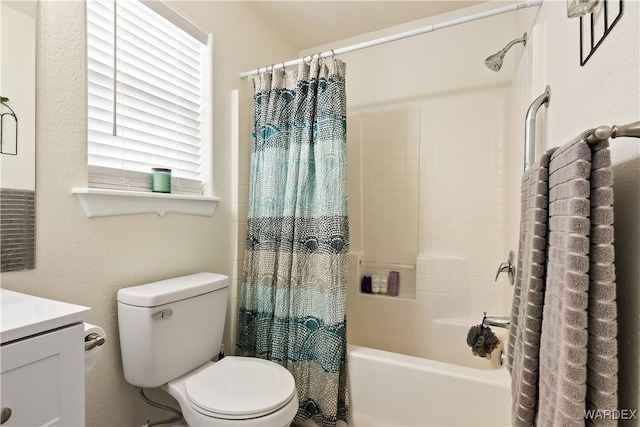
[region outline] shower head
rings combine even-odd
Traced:
[[[504,57],[507,52],[514,44],[519,43],[523,43],[524,46],[526,46],[527,34],[525,32],[522,38],[515,39],[510,42],[507,46],[496,53],[486,58],[484,62],[487,67],[491,70],[496,72],[500,70],[503,64]]]
[[[503,64],[503,59],[505,55],[506,52],[502,50],[492,55],[491,55],[485,59],[485,65],[491,70],[496,72],[500,70]]]

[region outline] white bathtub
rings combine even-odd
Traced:
[[[376,426],[510,426],[510,379],[506,369],[477,369],[362,347],[348,345],[348,357],[351,405],[351,427]]]

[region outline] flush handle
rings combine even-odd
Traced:
[[[497,281],[501,273],[507,272],[510,284],[513,285],[515,280],[515,272],[516,272],[514,251],[509,251],[508,259],[507,262],[501,263],[496,274],[495,280]]]
[[[171,317],[173,313],[172,309],[168,308],[167,308],[152,314],[152,318],[155,319],[163,319]]]

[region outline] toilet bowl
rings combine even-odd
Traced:
[[[162,388],[176,399],[180,405],[185,421],[191,426],[221,426],[254,427],[266,426],[285,427],[290,425],[298,410],[298,399],[292,374],[278,364],[260,359],[229,356],[216,363],[210,362],[166,384]]]
[[[201,273],[123,289],[118,290],[118,320],[124,376],[128,383],[138,387],[163,389],[178,401],[185,420],[191,426],[283,427],[291,424],[298,410],[298,398],[293,376],[287,369],[274,362],[256,358],[228,356],[217,362],[211,362],[221,346],[226,314],[228,277],[213,273]]]

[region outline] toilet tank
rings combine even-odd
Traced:
[[[227,296],[229,281],[228,276],[212,273],[200,273],[137,286],[119,289],[117,295],[119,334],[124,373],[126,381],[134,386],[151,388],[160,386],[180,376],[201,365],[218,354],[221,345],[226,315]]]

